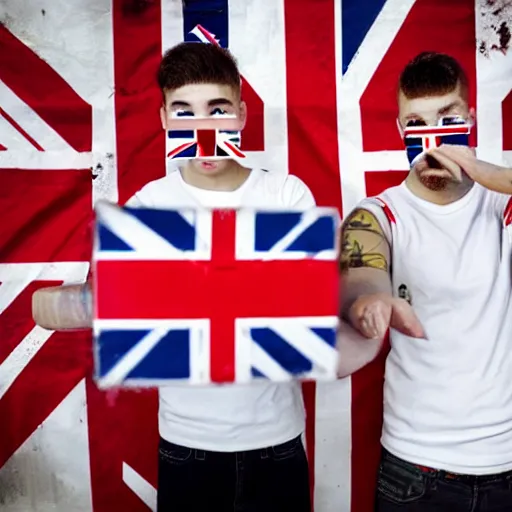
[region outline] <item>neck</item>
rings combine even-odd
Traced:
[[[470,191],[474,184],[474,181],[473,181],[463,174],[462,182],[457,182],[449,183],[445,189],[441,190],[431,190],[423,185],[418,178],[415,172],[411,171],[406,178],[405,182],[410,191],[416,196],[426,201],[439,205],[445,205],[450,204],[462,198]]]
[[[249,175],[250,169],[244,167],[234,160],[230,160],[222,171],[211,175],[200,173],[193,169],[192,162],[188,162],[185,166],[180,169],[183,180],[190,185],[200,189],[218,191],[233,191],[239,188],[245,182]]]

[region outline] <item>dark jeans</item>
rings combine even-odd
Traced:
[[[499,474],[481,476],[459,475],[448,473],[444,471],[420,467],[402,460],[384,450],[379,470],[376,504],[376,511],[381,512],[506,512],[512,511],[512,471]]]
[[[273,447],[243,452],[213,452],[193,449],[173,444],[161,439],[159,449],[158,512],[311,512],[307,460],[300,436],[290,441]]]

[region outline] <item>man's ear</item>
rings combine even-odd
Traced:
[[[404,131],[402,127],[398,118],[396,118],[396,125],[402,139],[403,139],[404,135]]]
[[[243,130],[246,124],[247,116],[247,106],[246,104],[243,100],[240,104],[240,114],[239,116],[241,125],[239,130]]]
[[[162,104],[160,108],[160,116],[162,127],[165,130],[167,130],[167,118],[168,120],[166,109],[164,104]]]
[[[476,124],[476,111],[474,107],[472,107],[469,109],[469,113],[468,120],[470,120],[471,123],[474,127]]]

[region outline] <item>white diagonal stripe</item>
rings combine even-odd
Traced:
[[[96,204],[97,219],[108,228],[117,236],[139,253],[139,259],[146,255],[152,258],[154,254],[171,259],[182,259],[182,252],[177,249],[173,246],[164,238],[152,230],[132,215],[116,205],[101,201]],[[102,259],[102,255],[101,251],[96,251],[95,258]]]
[[[30,136],[45,150],[70,150],[77,153],[65,140],[27,105],[0,79],[0,103],[5,112],[15,120],[23,129]],[[34,147],[33,151],[38,151]]]
[[[68,284],[83,282],[87,274],[89,264],[85,262],[62,262],[58,263],[26,263],[0,264],[0,315],[31,282],[37,280],[58,280]],[[0,365],[0,398],[6,393],[13,383],[53,333],[36,325],[14,349]]]
[[[0,114],[0,143],[10,151],[12,150],[25,153],[37,152],[37,149],[17,129]]]
[[[0,366],[0,399],[2,398],[22,371],[33,358],[54,332],[47,330],[36,325],[29,333],[14,349],[2,363]]]
[[[399,31],[414,4],[414,0],[387,0],[373,24],[367,33],[356,54],[352,59],[346,73],[342,75],[343,66],[340,45],[336,44],[336,74],[337,96],[338,151],[340,168],[342,174],[341,183],[343,213],[344,217],[366,196],[365,167],[363,148],[362,125],[360,103],[361,98],[375,72]],[[335,41],[342,41],[341,24],[336,20],[335,27]],[[335,0],[335,9],[341,10],[341,0]]]
[[[416,0],[387,0],[384,4],[373,24],[367,33],[357,52],[353,57],[343,78],[343,82],[345,86],[350,88],[350,98],[356,98],[362,95],[376,70],[387,52],[409,13]]]
[[[7,272],[2,272],[2,265],[0,265],[0,282],[3,282],[0,286],[0,315],[8,307],[25,288],[41,274],[43,268],[43,264],[31,264],[29,267],[25,267],[23,274],[14,277]]]
[[[312,209],[304,212],[299,223],[295,226],[270,249],[266,254],[262,255],[262,260],[273,259],[277,256],[275,255],[284,251],[308,228],[320,218],[325,213],[316,209]]]
[[[338,353],[335,347],[328,345],[321,337],[317,335],[308,327],[299,323],[298,321],[290,320],[291,321],[276,322],[275,326],[271,323],[270,328],[290,345],[317,365],[325,369],[329,373],[336,374],[338,359]],[[333,322],[336,326],[337,319],[333,317]]]
[[[129,465],[125,462],[123,462],[122,471],[122,477],[124,482],[141,500],[152,512],[156,512],[157,508],[157,490]]]
[[[98,378],[98,387],[105,388],[121,384],[124,379],[136,366],[158,343],[168,332],[169,328],[156,328],[150,332],[145,336],[125,354],[122,358],[104,377]]]
[[[75,284],[83,281],[87,274],[89,266],[89,262],[54,262],[50,263],[46,262],[36,263],[10,263],[0,264],[0,282],[6,283],[13,280],[24,280],[28,275],[33,276],[33,280],[62,280],[67,284]]]
[[[260,372],[261,374],[274,381],[291,381],[293,377],[289,373],[262,349],[256,342],[252,341],[251,348],[251,352],[252,366]]]

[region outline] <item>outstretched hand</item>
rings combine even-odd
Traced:
[[[400,298],[395,298],[387,294],[380,294],[364,295],[359,297],[351,306],[348,314],[351,325],[367,338],[383,339],[387,331],[391,327],[408,336],[418,338],[426,338],[426,334],[422,325],[408,302]]]

